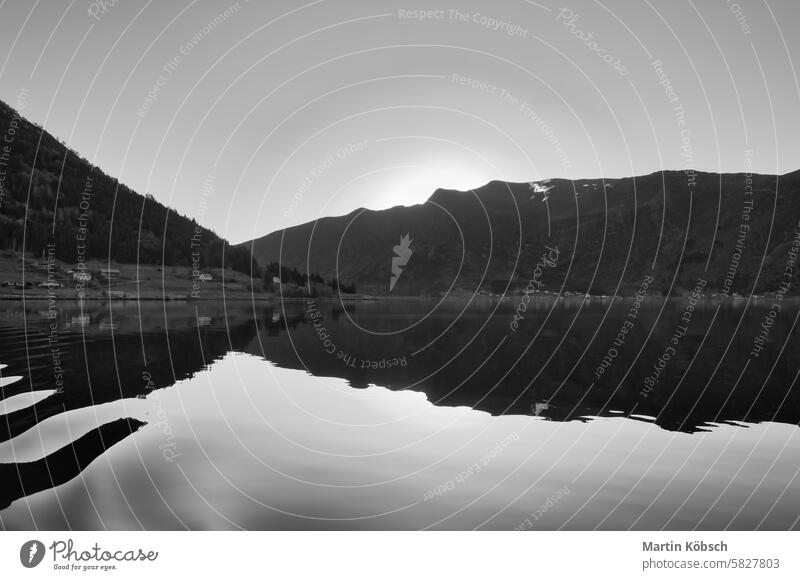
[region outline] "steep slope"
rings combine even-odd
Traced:
[[[9,106],[0,101],[0,249],[29,252],[40,255],[49,243],[55,244],[55,258],[74,263],[79,257],[180,266],[191,266],[199,260],[200,267],[219,267],[225,254],[225,265],[249,274],[251,263],[248,252],[232,247],[217,235],[149,197],[144,197],[107,175],[71,150],[46,131],[23,118]]]
[[[602,294],[629,293],[639,287],[646,274],[654,277],[650,292],[685,292],[700,278],[708,281],[711,292],[742,293],[776,290],[781,281],[800,217],[800,172],[777,176],[666,171],[633,178],[576,180],[553,179],[529,184],[492,182],[471,192],[438,190],[423,204],[377,211],[360,209],[342,217],[327,218],[272,233],[244,245],[260,263],[279,260],[286,265],[355,283],[360,292],[388,294],[395,246],[405,234],[410,234],[412,254],[391,294],[408,295],[442,294],[451,287],[464,293],[479,290],[496,293],[521,291],[535,274],[537,263],[547,247],[559,249],[558,263],[540,268],[537,277],[545,288]]]

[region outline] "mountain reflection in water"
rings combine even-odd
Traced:
[[[798,500],[796,427],[800,419],[800,401],[794,386],[798,371],[797,308],[786,303],[758,357],[750,355],[767,308],[730,302],[702,302],[677,343],[671,341],[685,305],[679,300],[647,302],[621,339],[630,301],[532,300],[518,329],[510,327],[516,303],[438,303],[421,300],[263,303],[119,303],[61,304],[53,315],[44,304],[0,304],[0,414],[0,519],[4,527],[311,528],[374,527],[515,528],[567,485],[562,509],[539,515],[544,528],[711,527],[796,527],[797,510],[771,511],[766,499],[783,502]],[[733,477],[742,484],[723,489],[741,499],[737,505],[718,501],[704,486]],[[320,499],[294,490],[292,485],[333,492]],[[97,491],[103,474],[112,476],[117,492]],[[91,497],[92,517],[69,514]],[[201,494],[197,477],[216,482]],[[183,506],[182,489],[199,495]],[[683,494],[663,491],[683,483]]]

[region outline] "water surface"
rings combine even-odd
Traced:
[[[798,371],[797,306],[784,302],[764,341],[758,340],[772,302],[700,302],[685,324],[686,300],[649,298],[632,314],[631,300],[531,300],[518,327],[510,325],[519,304],[515,300],[474,302],[407,300],[365,302],[225,303],[0,303],[0,494],[0,522],[5,529],[695,529],[797,529],[800,512],[800,398],[794,388]]]

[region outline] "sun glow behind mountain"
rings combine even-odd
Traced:
[[[384,209],[400,205],[408,206],[423,203],[439,188],[467,191],[484,185],[497,177],[488,171],[484,171],[479,167],[471,167],[467,165],[447,164],[441,165],[391,167],[379,172],[379,181],[372,190],[376,193],[373,201],[364,205],[370,209]]]

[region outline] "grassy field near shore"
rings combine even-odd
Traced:
[[[52,262],[7,251],[0,254],[0,300],[45,300],[49,299],[70,300],[80,299],[91,300],[289,300],[308,298],[306,290],[293,284],[284,284],[281,291],[268,291],[263,288],[262,280],[231,269],[205,268],[198,270],[183,266],[162,266],[150,264],[124,264],[99,260],[87,260],[82,270],[76,265],[56,260]],[[314,285],[315,298],[333,298],[337,294],[326,285]],[[357,294],[342,294],[342,300],[363,300],[371,297]],[[91,275],[91,280],[80,282],[75,275],[79,270]]]
[[[79,271],[78,265],[65,263],[57,260],[50,263],[44,260],[5,251],[0,258],[0,299],[15,299],[24,297],[28,299],[46,298],[71,299],[152,299],[156,300],[171,299],[175,300],[190,299],[202,300],[213,299],[241,299],[253,297],[253,287],[257,297],[267,299],[276,294],[262,290],[260,279],[253,280],[245,274],[228,269],[210,268],[197,271],[190,267],[162,266],[147,264],[122,264],[99,260],[87,260],[84,271],[92,278],[81,283],[74,275]]]

